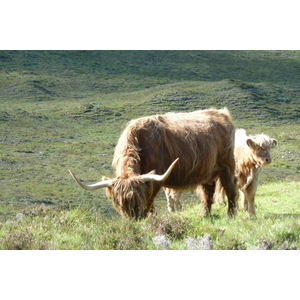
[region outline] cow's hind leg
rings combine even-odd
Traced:
[[[236,213],[237,208],[236,203],[238,195],[237,188],[236,179],[234,175],[234,166],[232,167],[224,166],[221,171],[219,175],[221,182],[221,183],[225,190],[228,200],[228,216],[231,217],[235,215]]]
[[[213,202],[213,198],[215,190],[215,182],[211,183],[213,184],[206,184],[202,185],[197,188],[197,193],[199,193],[201,197],[202,203],[202,209],[201,216],[206,216],[211,214],[211,207]]]

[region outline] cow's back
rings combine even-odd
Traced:
[[[193,186],[213,180],[218,171],[218,164],[227,157],[226,152],[233,152],[234,127],[233,127],[229,113],[226,109],[222,110],[216,110],[212,109],[187,113],[171,113],[163,115],[158,115],[137,119],[130,122],[121,136],[115,152],[114,163],[118,175],[120,175],[125,168],[129,168],[133,169],[132,161],[135,160],[135,173],[142,174],[155,170],[157,174],[162,174],[177,157],[181,158],[164,184],[169,187],[184,188],[188,186]]]

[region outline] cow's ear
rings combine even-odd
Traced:
[[[112,196],[111,187],[106,187],[106,194],[107,198],[112,198]],[[103,175],[102,180],[112,180],[110,178],[104,176]]]
[[[256,144],[254,140],[250,138],[249,137],[246,141],[246,143],[250,148],[255,149],[256,148]]]
[[[108,199],[112,198],[112,196],[111,187],[107,187],[105,188],[106,190],[106,194],[107,198],[110,198]]]
[[[279,142],[275,139],[273,139],[272,142],[272,148],[276,147],[278,143]]]

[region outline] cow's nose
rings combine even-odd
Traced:
[[[265,163],[269,164],[270,162],[271,164],[271,158],[265,158]]]

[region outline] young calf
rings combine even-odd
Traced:
[[[261,134],[253,136],[247,136],[245,129],[237,129],[235,136],[235,148],[234,152],[235,156],[235,173],[237,180],[237,185],[242,195],[242,207],[251,215],[255,215],[254,199],[259,181],[259,176],[262,167],[271,163],[272,161],[270,150],[277,145],[277,140],[271,138],[265,134]],[[217,189],[215,193],[219,193]]]
[[[237,180],[237,185],[242,195],[242,205],[244,210],[248,211],[250,215],[255,215],[254,199],[258,184],[259,175],[262,167],[272,162],[270,153],[270,149],[277,145],[277,141],[264,134],[261,134],[253,136],[247,136],[245,129],[237,129],[235,135],[235,147],[234,151],[235,159],[235,173]],[[182,196],[182,191],[178,191],[168,188],[164,189],[167,198],[168,206],[168,210],[171,212],[182,208],[180,200]],[[224,202],[225,193],[219,179],[218,181],[217,179],[215,192],[214,196],[215,202]],[[203,188],[199,185],[196,192],[201,194]]]

